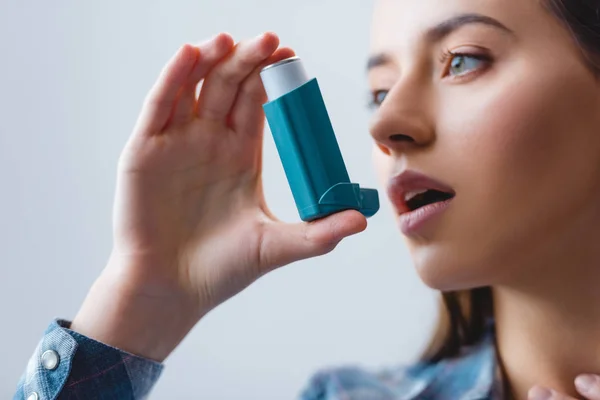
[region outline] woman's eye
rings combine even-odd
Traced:
[[[389,92],[388,90],[376,90],[371,93],[371,97],[369,102],[369,106],[372,108],[376,108],[380,106],[382,104],[386,97]]]
[[[450,62],[447,68],[447,75],[450,76],[456,76],[454,77],[465,75],[471,72],[476,71],[484,67],[489,63],[489,59],[484,56],[479,56],[463,54],[453,54],[449,56]]]

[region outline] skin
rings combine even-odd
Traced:
[[[529,387],[540,383],[576,396],[573,380],[581,371],[600,372],[600,347],[597,339],[600,328],[599,302],[600,254],[597,243],[600,212],[600,86],[568,31],[536,1],[510,0],[469,1],[465,0],[379,0],[374,15],[371,50],[378,60],[367,76],[377,104],[371,131],[376,144],[374,155],[382,184],[399,171],[411,168],[450,185],[457,193],[448,210],[417,233],[405,238],[423,282],[439,290],[458,290],[484,286],[494,287],[499,355],[505,366],[514,398],[524,398]],[[482,23],[467,24],[434,41],[426,30],[463,13],[475,13],[491,17],[505,25],[512,32]],[[449,68],[450,61],[439,61],[445,51],[470,55],[463,68]],[[484,54],[491,58],[490,62],[471,57]],[[411,140],[394,140],[400,133]]]
[[[417,234],[406,238],[421,277],[429,286],[444,290],[494,286],[499,350],[515,397],[521,399],[536,383],[577,397],[573,380],[581,372],[600,372],[598,289],[600,255],[593,240],[599,233],[600,169],[600,89],[567,31],[533,0],[422,0],[379,0],[375,10],[372,52],[386,54],[385,61],[368,73],[372,90],[388,94],[374,115],[371,133],[375,142],[375,159],[383,184],[396,173],[410,167],[451,185],[458,194],[447,211]],[[114,209],[114,245],[107,266],[94,284],[73,322],[72,329],[110,345],[162,362],[204,315],[272,269],[332,251],[343,238],[366,229],[366,219],[356,211],[346,211],[312,223],[285,224],[268,210],[261,187],[261,156],[264,121],[261,105],[267,100],[259,78],[260,67],[295,54],[290,48],[279,48],[278,37],[271,33],[237,44],[225,33],[199,45],[184,45],[166,65],[146,99],[137,124],[120,158]],[[495,60],[481,70],[458,79],[448,78],[439,56],[446,50],[488,50]],[[461,12],[485,14],[503,22],[513,33],[480,24],[469,24],[438,41],[424,41],[423,31]],[[600,399],[600,378],[594,377],[596,394],[589,392],[587,399]],[[397,133],[411,138],[411,142],[391,140]],[[195,96],[197,85],[202,84],[199,97]]]
[[[264,118],[262,107],[267,98],[258,73],[264,66],[295,55],[290,48],[278,48],[279,40],[274,33],[267,34],[235,44],[230,35],[222,34],[198,46],[184,45],[167,64],[146,99],[135,128],[119,160],[113,222],[114,245],[107,266],[94,284],[70,327],[90,337],[138,355],[159,361],[164,360],[203,316],[269,271],[296,261],[330,252],[345,237],[366,229],[366,219],[357,211],[347,211],[313,223],[287,224],[279,221],[268,209],[262,192],[261,173]],[[196,88],[201,82],[203,87],[196,98]]]

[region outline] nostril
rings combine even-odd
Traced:
[[[376,144],[377,148],[384,154],[387,156],[390,156],[391,154],[391,152],[389,148],[381,144]]]
[[[396,143],[416,143],[415,139],[409,135],[399,134],[389,135],[387,142],[381,142],[377,143],[377,147],[386,155],[391,155],[395,147],[401,147],[401,145],[396,145]]]
[[[393,142],[408,142],[412,143],[415,141],[411,136],[400,134],[396,134],[389,137],[389,139]]]

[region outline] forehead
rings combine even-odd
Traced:
[[[520,28],[541,23],[547,15],[542,6],[542,0],[376,0],[374,8],[371,41],[371,48],[375,51],[400,49],[418,41],[427,29],[455,16],[462,14],[475,13],[489,16],[500,21],[514,31],[518,32]]]

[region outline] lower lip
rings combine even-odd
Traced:
[[[430,204],[413,211],[401,214],[399,218],[400,229],[404,235],[409,236],[417,234],[423,229],[425,225],[446,210],[449,206],[452,199],[444,201]]]

